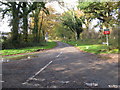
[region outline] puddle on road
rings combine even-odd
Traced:
[[[66,84],[70,82],[71,81],[60,81],[60,83]]]
[[[98,87],[98,83],[93,83],[95,82],[91,83],[89,83],[85,82],[87,83],[84,82],[85,85],[89,87]]]
[[[41,82],[45,81],[45,79],[39,78],[40,79],[34,78],[30,79],[32,80],[39,81],[43,81]]]
[[[59,88],[57,86],[53,85],[49,87],[47,85],[47,88]]]
[[[67,84],[71,82],[69,81],[52,81],[52,83],[58,83]]]
[[[35,87],[39,87],[42,85],[35,83],[37,84],[25,83],[22,85],[26,85]],[[41,87],[41,88],[42,88],[43,87]]]
[[[63,67],[55,67],[57,68],[53,68],[53,70],[58,71],[65,70],[65,68]]]

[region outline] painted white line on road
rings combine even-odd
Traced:
[[[1,82],[6,82],[4,81],[0,81]]]
[[[49,63],[42,68],[41,67],[40,71],[39,71],[33,76],[36,76],[37,75],[50,65],[53,61],[50,61]]]
[[[36,73],[34,73],[36,74],[26,80],[27,81],[21,84],[27,84],[30,80],[34,80],[32,79],[39,74],[52,63],[54,61],[51,61],[47,64]],[[61,51],[56,57],[59,57],[62,53]]]
[[[62,53],[61,51],[56,57],[59,57]]]
[[[21,59],[22,61],[31,60],[32,59],[29,55],[27,58],[23,59]]]
[[[31,77],[27,79],[29,80],[25,80],[27,81],[21,84],[26,84],[27,83],[40,73],[52,63],[54,61],[51,61],[47,64],[36,73],[34,73],[36,74]]]

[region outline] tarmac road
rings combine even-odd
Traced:
[[[99,63],[104,60],[100,58],[96,55],[84,52],[82,52],[76,48],[65,43],[60,42],[56,42],[58,43],[58,46],[57,47],[50,50],[44,51],[29,57],[25,59],[17,60],[10,60],[9,62],[5,63],[2,64],[2,71],[3,69],[2,78],[2,82],[3,80],[2,87],[5,88],[89,88],[87,84],[86,86],[86,83],[90,84],[91,83],[96,83],[99,85],[96,87],[101,88],[108,88],[108,85],[118,85],[118,67],[117,63]]]

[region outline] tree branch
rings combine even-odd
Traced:
[[[6,13],[12,9],[6,9],[1,11],[3,12],[2,15],[2,19],[3,19]]]
[[[1,1],[0,2],[1,4],[11,7],[10,3],[6,2],[8,3],[5,3]]]

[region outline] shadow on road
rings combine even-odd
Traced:
[[[60,42],[58,42],[58,46],[55,48],[35,55],[37,56],[33,58],[29,58],[22,60],[15,60],[11,62],[5,63],[3,63],[3,81],[6,81],[3,83],[3,87],[10,88],[16,87],[19,88],[23,87],[24,88],[90,88],[86,86],[85,83],[98,83],[98,87],[101,88],[108,88],[108,85],[118,85],[118,63],[116,62],[109,63],[106,59],[101,58],[96,55],[79,51],[79,50],[74,47],[64,43]],[[50,62],[51,61],[53,62],[41,72],[37,74],[34,78],[30,79],[27,83],[23,85],[22,83],[23,83],[29,78],[32,76],[47,64]],[[92,87],[95,88],[97,87]]]

